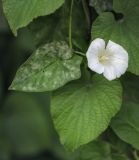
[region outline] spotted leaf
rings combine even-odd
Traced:
[[[68,45],[64,42],[51,42],[53,43],[46,44],[35,51],[29,59],[21,66],[17,72],[14,80],[11,86],[10,85],[10,89],[31,92],[38,92],[54,90],[64,85],[68,82],[72,80],[80,78],[81,73],[80,72],[80,66],[82,59],[81,57],[74,55],[72,55],[72,51],[69,49]]]

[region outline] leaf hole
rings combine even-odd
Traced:
[[[124,20],[124,14],[120,13],[117,13],[114,11],[111,12],[114,14],[115,20],[119,22],[123,22]]]

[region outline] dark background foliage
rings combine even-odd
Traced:
[[[2,7],[2,3],[0,0],[0,160],[72,160],[132,160],[137,159],[137,150],[117,137],[110,126],[107,131],[99,137],[99,140],[104,140],[110,143],[97,142],[90,144],[84,149],[82,148],[78,151],[72,154],[67,152],[59,142],[59,138],[54,128],[50,113],[50,93],[45,92],[41,93],[27,93],[23,92],[9,91],[8,88],[12,81],[18,68],[32,53],[37,47],[47,42],[55,40],[61,40],[68,41],[68,23],[70,1],[66,1],[65,5],[59,9],[52,15],[37,18],[25,28],[19,30],[17,37],[14,37],[4,16]],[[90,41],[91,36],[91,25],[97,16],[99,14],[104,11],[111,11],[115,16],[116,20],[121,19],[123,15],[115,13],[112,9],[112,0],[96,1],[86,1],[89,6],[86,14],[85,14],[80,0],[76,0],[74,7],[79,9],[73,9],[73,29],[77,31],[73,33],[73,43],[74,47],[83,52],[85,52]],[[127,102],[132,99],[133,101],[138,103],[138,89],[137,84],[139,80],[137,76],[127,73],[121,80],[124,87],[124,94],[123,99]],[[113,125],[118,124],[115,121]],[[78,30],[78,26],[80,26],[80,30]],[[89,18],[87,17],[89,13]]]
[[[58,137],[54,129],[49,112],[49,93],[24,93],[18,92],[8,91],[8,88],[14,76],[17,69],[29,56],[32,52],[35,47],[35,44],[27,29],[23,29],[19,34],[18,38],[14,37],[3,14],[1,0],[0,3],[0,160],[41,160],[48,159],[52,160],[65,159],[65,155],[63,153],[63,147],[59,143]]]

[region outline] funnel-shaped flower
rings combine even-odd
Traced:
[[[106,45],[104,40],[99,38],[97,38],[91,43],[87,52],[88,67],[93,71],[98,73],[101,74],[103,73],[104,77],[108,79],[109,80],[113,80],[120,77],[121,75],[125,73],[128,67],[128,54],[126,50],[121,46],[120,45],[113,42],[109,40],[107,45]]]

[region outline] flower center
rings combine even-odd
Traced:
[[[110,57],[108,54],[107,55],[105,51],[104,51],[102,52],[101,52],[98,58],[100,63],[102,64],[106,64],[109,63]]]

